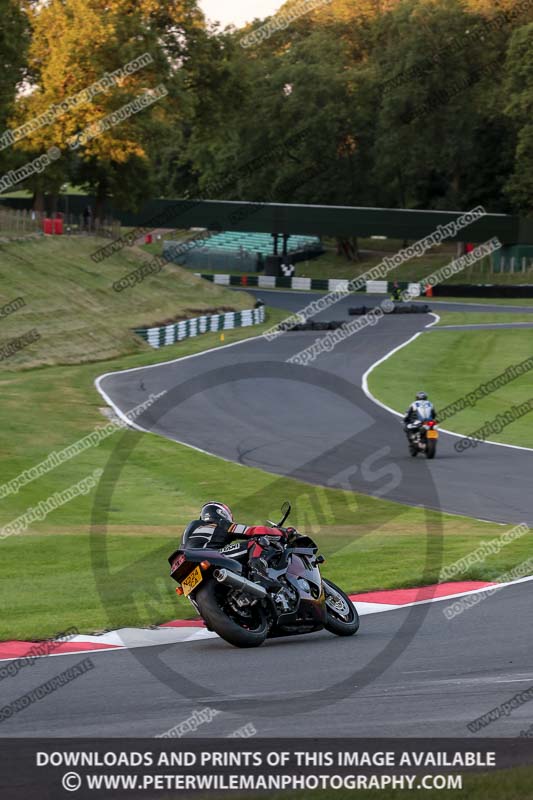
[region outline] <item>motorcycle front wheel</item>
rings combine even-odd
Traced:
[[[326,604],[327,620],[325,624],[325,629],[334,634],[340,636],[347,636],[354,635],[358,631],[360,623],[358,612],[353,604],[348,597],[345,592],[329,580],[323,579],[323,584],[326,597]]]
[[[195,598],[202,617],[210,628],[226,641],[234,646],[244,648],[261,646],[267,637],[268,627],[266,616],[261,606],[257,603],[247,609],[249,610],[236,611],[230,606],[227,591],[212,580],[208,580],[197,592]]]

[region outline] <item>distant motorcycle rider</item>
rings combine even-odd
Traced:
[[[395,302],[400,302],[403,300],[402,291],[400,287],[399,286],[397,281],[395,281],[392,288],[391,295],[391,299]]]
[[[422,391],[416,393],[415,401],[409,407],[403,419],[405,431],[409,437],[413,423],[431,420],[436,420],[436,412],[433,404],[429,401],[426,393]]]
[[[264,526],[250,526],[235,523],[233,514],[229,506],[218,501],[209,501],[202,506],[198,520],[194,520],[187,526],[184,535],[189,546],[196,547],[207,547],[220,548],[237,538],[246,539],[253,536],[273,537],[275,541],[265,545],[260,544],[255,540],[248,543],[249,555],[248,566],[250,579],[255,580],[268,589],[278,589],[282,585],[276,580],[271,578],[267,573],[270,560],[282,550],[282,545],[286,540],[285,534],[278,529]]]

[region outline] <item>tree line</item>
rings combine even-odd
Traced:
[[[15,186],[33,191],[35,208],[42,208],[44,195],[56,196],[70,183],[96,196],[96,214],[102,213],[107,200],[124,209],[136,209],[149,197],[206,197],[245,200],[413,208],[466,209],[480,204],[491,212],[533,213],[533,0],[335,0],[309,3],[289,0],[278,13],[291,21],[277,26],[258,19],[241,30],[208,23],[194,0],[0,0],[0,49],[4,66],[0,73],[0,174],[21,175],[20,168],[56,147],[62,155]],[[257,159],[257,169],[241,168]],[[262,25],[268,36],[253,35]],[[275,158],[261,159],[263,153],[276,153]]]

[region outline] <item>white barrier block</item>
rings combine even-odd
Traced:
[[[270,276],[260,275],[258,278],[258,286],[265,288],[276,288],[276,276]]]
[[[174,344],[175,341],[174,324],[170,324],[164,327],[164,345]]]
[[[230,277],[229,275],[219,274],[215,274],[214,277],[214,283],[216,284],[225,285],[229,285],[230,283]]]
[[[291,279],[291,288],[299,290],[307,290],[307,291],[311,289],[311,279],[303,277],[295,277]]]
[[[215,331],[256,324],[265,320],[265,308],[262,306],[256,309],[247,309],[240,312],[228,312],[221,314],[197,317],[163,326],[146,329],[147,340],[149,345],[156,348],[174,343],[186,338],[210,331]]]
[[[388,281],[367,281],[365,289],[367,293],[387,294],[388,289]]]
[[[420,283],[416,282],[418,283],[409,283],[408,286],[408,290],[409,294],[413,297],[417,297],[421,295],[420,287]]]
[[[159,327],[156,327],[148,329],[147,334],[148,338],[148,342],[151,346],[155,348],[159,348]]]
[[[176,340],[179,341],[187,337],[187,322],[185,321],[180,321],[177,325]]]
[[[343,291],[348,292],[348,287],[349,281],[346,279],[328,279],[328,291]]]

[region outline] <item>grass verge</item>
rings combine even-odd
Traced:
[[[137,248],[126,248],[97,265],[90,259],[91,253],[110,240],[80,236],[75,238],[49,237],[0,245],[0,308],[21,296],[26,304],[13,313],[0,316],[0,332],[2,345],[36,328],[41,338],[2,362],[2,371],[46,365],[65,364],[105,360],[129,353],[146,352],[152,349],[131,330],[180,314],[186,317],[197,316],[198,310],[224,306],[240,309],[253,307],[253,298],[245,292],[237,293],[197,278],[191,272],[169,264],[158,274],[146,277],[143,282],[121,292],[113,291],[113,282],[140,266],[148,256]]]
[[[44,638],[73,625],[86,632],[129,625],[146,625],[193,613],[189,603],[176,601],[166,559],[178,541],[185,523],[195,516],[208,495],[223,498],[233,506],[238,519],[254,524],[276,514],[283,500],[290,498],[294,505],[293,524],[315,536],[328,561],[323,572],[349,591],[419,585],[438,581],[440,564],[449,564],[473,550],[482,540],[502,534],[501,526],[405,506],[343,491],[319,488],[226,462],[156,436],[121,430],[2,500],[2,526],[25,512],[27,508],[68,487],[114,459],[124,458],[124,468],[115,479],[104,475],[97,493],[76,497],[21,534],[1,540],[0,638]],[[105,363],[41,369],[14,373],[0,380],[5,418],[10,419],[10,430],[0,434],[3,457],[2,483],[106,423],[98,408],[103,404],[92,383],[104,371],[139,366],[194,353],[220,343],[217,334],[208,334],[158,351],[128,356]],[[528,546],[523,537],[457,577],[492,579],[526,559]],[[256,335],[274,321],[278,312],[271,313],[267,325],[227,332],[227,342]],[[105,506],[108,510],[105,526],[100,516]],[[108,490],[110,497],[108,505],[102,498]]]
[[[0,621],[0,638],[43,638],[74,625],[85,632],[130,625],[148,625],[191,612],[190,605],[176,602],[166,560],[185,526],[208,496],[219,496],[232,504],[239,519],[253,524],[275,514],[284,499],[290,498],[294,505],[293,524],[314,535],[328,559],[326,574],[350,591],[416,585],[438,581],[440,564],[449,564],[474,549],[481,539],[501,533],[500,526],[424,511],[360,495],[319,488],[226,462],[155,436],[120,430],[13,493],[1,491],[0,525],[4,526],[55,493],[67,489],[118,458],[125,460],[119,475],[104,474],[97,491],[71,499],[20,534],[0,539],[0,603],[4,612]],[[206,334],[157,351],[130,336],[131,325],[188,309],[221,304],[239,307],[249,305],[250,297],[202,282],[178,268],[171,268],[120,295],[110,290],[111,282],[139,264],[133,251],[123,251],[97,267],[89,258],[98,241],[81,238],[74,243],[56,239],[13,243],[0,250],[5,267],[0,284],[4,303],[23,295],[27,304],[0,322],[7,337],[37,326],[44,338],[10,361],[0,381],[3,418],[9,423],[0,430],[0,444],[3,456],[0,486],[106,423],[93,380],[104,372],[147,365],[196,353],[221,344],[220,334]],[[483,564],[458,577],[494,578],[524,560],[526,547],[520,539]],[[283,317],[284,312],[270,309],[266,325],[224,332],[225,344],[255,336]]]
[[[394,409],[403,412],[412,401],[416,389],[423,388],[434,402],[437,412],[505,371],[509,367],[530,357],[533,350],[533,329],[504,330],[439,331],[425,333],[377,367],[369,376],[369,388],[376,397]],[[533,375],[529,372],[513,380],[445,421],[445,428],[467,435],[478,429],[484,422],[492,420],[513,406],[533,398]],[[499,434],[491,434],[490,439],[499,442],[533,447],[532,416],[528,414],[506,426]],[[420,369],[415,378],[413,364],[419,365]]]
[[[510,323],[533,323],[533,314],[529,313],[517,313],[501,311],[492,312],[450,311],[439,312],[440,319],[436,326],[459,325],[503,324]]]

